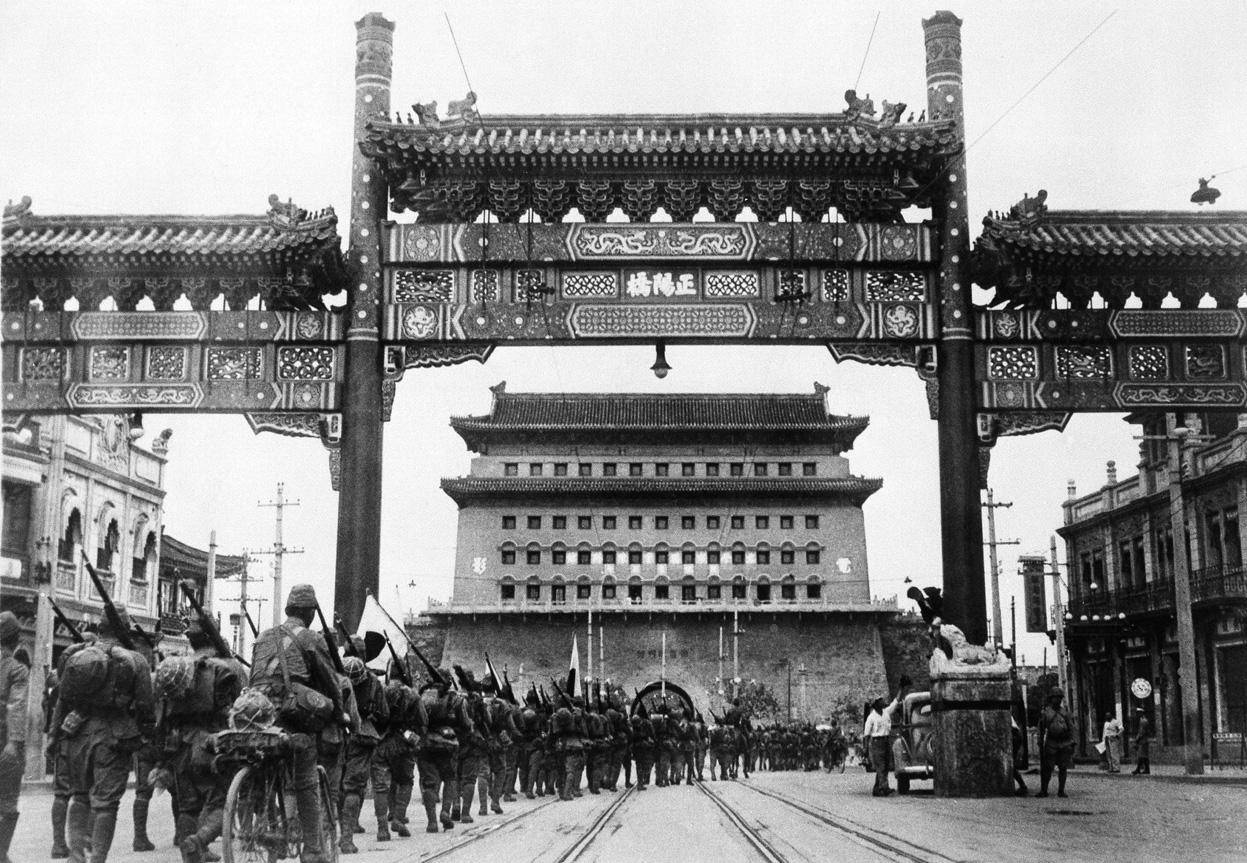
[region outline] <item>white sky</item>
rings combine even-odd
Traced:
[[[352,137],[354,20],[374,8],[396,21],[393,106],[461,97],[467,89],[441,13],[450,12],[482,113],[839,111],[858,73],[876,12],[882,12],[858,91],[923,109],[925,102],[921,19],[937,9],[934,3],[759,2],[493,3],[217,2],[5,3],[0,9],[0,196],[32,195],[35,213],[262,213],[271,191],[311,209],[331,205],[346,219]],[[1053,209],[1188,209],[1196,177],[1221,172],[1222,207],[1246,210],[1247,3],[1127,3],[1007,116],[1001,116],[1116,8],[1102,3],[957,2],[952,8],[963,20],[967,129],[971,147],[968,172],[972,223],[1043,186]],[[923,387],[913,371],[834,364],[824,348],[676,348],[667,350],[674,372],[663,382],[651,376],[651,348],[499,348],[487,364],[407,373],[386,431],[381,600],[399,611],[449,595],[457,510],[437,487],[439,477],[467,473],[469,455],[447,425],[449,415],[487,411],[490,385],[504,379],[512,391],[809,391],[815,380],[830,384],[833,411],[870,415],[872,423],[849,454],[854,472],[885,479],[865,508],[873,593],[895,595],[907,574],[920,584],[939,583],[940,575],[936,426],[927,419]],[[272,546],[274,513],[255,504],[272,498],[279,480],[302,506],[287,512],[285,542],[307,550],[286,560],[286,582],[310,581],[326,594],[332,592],[336,517],[325,452],[316,441],[252,435],[242,417],[149,417],[149,432],[172,426],[165,529],[201,547],[214,527],[223,553]],[[1066,432],[1000,440],[993,453],[991,479],[997,498],[1015,505],[997,513],[999,537],[1022,542],[1001,549],[1006,630],[1018,552],[1045,552],[1071,477],[1084,493],[1103,483],[1105,460],[1116,459],[1122,478],[1134,473],[1138,447],[1118,415],[1076,416]],[[1038,663],[1047,638],[1022,635],[1021,653]]]

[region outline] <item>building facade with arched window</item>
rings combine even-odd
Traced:
[[[823,386],[807,394],[570,394],[510,393],[499,383],[488,415],[452,418],[451,425],[474,454],[468,475],[442,480],[442,489],[460,508],[452,602],[429,613],[448,622],[448,651],[464,646],[464,661],[473,661],[468,645],[478,642],[485,621],[524,621],[522,643],[543,644],[542,620],[557,628],[576,620],[623,632],[658,620],[689,637],[694,630],[712,631],[744,614],[754,628],[855,631],[897,608],[871,603],[863,505],[883,481],[852,475],[846,455],[869,419],[829,413]],[[522,663],[521,644],[491,647],[491,655],[513,651]],[[717,660],[717,637],[704,649]],[[883,669],[874,654],[865,663]],[[684,648],[688,658],[703,651]]]

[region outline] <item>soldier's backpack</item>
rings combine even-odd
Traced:
[[[309,678],[308,665],[292,631],[284,625],[262,633],[254,647],[250,683],[265,692],[273,702],[277,710],[278,719],[298,730],[308,733],[317,733],[333,720],[334,706],[332,699],[293,677]]]
[[[1047,737],[1055,742],[1065,741],[1071,739],[1071,732],[1068,720],[1065,714],[1059,711],[1055,711],[1047,726]]]
[[[116,678],[111,647],[96,643],[85,646],[68,657],[62,670],[58,698],[63,699],[71,708],[78,709],[113,706],[115,700]]]

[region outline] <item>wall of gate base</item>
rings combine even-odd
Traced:
[[[852,713],[854,728],[861,722],[861,703],[888,691],[881,627],[890,615],[877,613],[780,614],[754,611],[740,614],[739,661],[742,681],[757,680],[775,695],[782,714],[788,703],[788,666],[791,662],[791,706],[795,719],[818,721],[843,708]],[[630,690],[660,678],[662,671],[662,637],[666,631],[667,678],[686,688],[704,715],[711,707],[718,713],[726,702],[717,695],[719,628],[724,627],[723,675],[732,677],[732,615],[639,613],[594,615],[594,676],[600,674],[598,625],[605,627],[605,676]],[[443,664],[458,663],[482,675],[485,651],[500,671],[505,665],[517,693],[535,681],[552,693],[550,677],[566,678],[573,634],[578,641],[582,673],[588,673],[586,618],[584,614],[472,615],[431,614],[434,620],[448,621]]]

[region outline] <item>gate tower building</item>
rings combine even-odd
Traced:
[[[665,632],[667,676],[698,698],[731,692],[736,674],[784,695],[789,666],[808,669],[806,706],[790,705],[796,718],[817,719],[868,692],[886,688],[878,622],[895,604],[871,604],[863,505],[882,481],[852,475],[845,455],[869,419],[830,414],[825,403],[827,388],[817,384],[812,394],[511,394],[499,383],[488,415],[453,418],[451,425],[475,454],[469,475],[442,480],[442,488],[460,507],[453,599],[431,613],[447,626],[446,659],[476,665],[483,651],[535,681],[565,673],[573,633],[579,634],[583,671],[632,686],[660,678]],[[733,657],[732,638],[737,621],[744,634],[736,637],[739,655]]]

